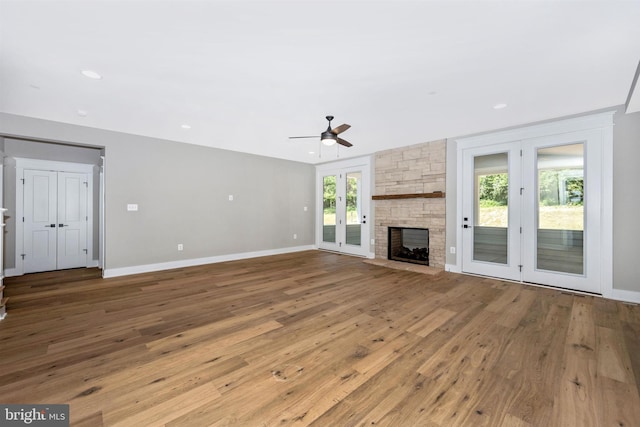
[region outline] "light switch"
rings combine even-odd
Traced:
[[[229,195],[228,198],[229,201],[233,201],[234,200],[234,196],[233,195]]]
[[[127,204],[127,211],[138,211],[138,204]]]

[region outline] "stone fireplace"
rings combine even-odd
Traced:
[[[379,152],[375,155],[375,189],[373,193],[375,218],[375,250],[376,258],[389,259],[389,227],[399,227],[429,230],[428,266],[444,269],[445,261],[445,180],[446,140],[440,140],[427,143]]]

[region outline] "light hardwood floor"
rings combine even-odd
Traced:
[[[428,275],[370,265],[357,258],[316,251],[305,252],[103,280],[96,270],[74,270],[6,279],[6,294],[10,297],[7,318],[0,323],[0,403],[69,403],[73,426],[304,426],[640,426],[640,306],[492,280],[447,273]]]

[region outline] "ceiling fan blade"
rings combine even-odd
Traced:
[[[337,139],[337,143],[342,145],[346,147],[350,147],[353,145],[347,141],[343,139],[338,137]]]
[[[336,135],[341,133],[347,130],[351,127],[349,124],[343,124],[339,126],[333,129],[332,128],[332,133],[336,134]]]
[[[308,138],[319,138],[319,136],[317,135],[313,136],[293,136],[289,137],[289,139],[293,139]]]

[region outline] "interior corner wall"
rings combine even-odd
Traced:
[[[116,269],[262,251],[272,251],[314,245],[315,171],[313,165],[159,139],[0,113],[0,134],[104,147],[106,156],[104,176],[105,186],[105,269]],[[127,211],[127,204],[138,204],[139,211]],[[179,243],[184,245],[184,251],[176,251]]]
[[[457,225],[457,144],[454,138],[449,138],[446,144],[446,176],[445,180],[446,186],[446,204],[445,209],[446,213],[445,250],[445,266],[457,266],[457,255],[451,252],[451,248],[455,248],[457,253],[463,248],[456,248],[458,230]]]
[[[640,191],[638,187],[640,180],[640,169],[638,165],[640,158],[640,113],[624,114],[624,107],[619,107],[614,117],[613,140],[613,273],[614,289],[640,292],[640,264],[637,259],[640,252],[640,235],[637,231],[638,215],[640,211]]]

